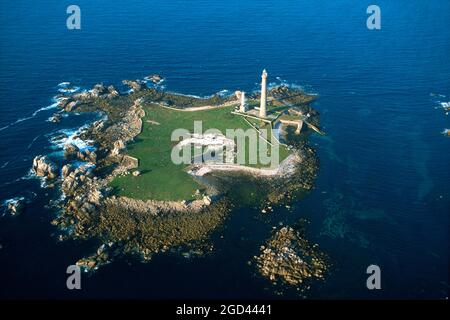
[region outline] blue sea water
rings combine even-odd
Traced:
[[[57,152],[48,138],[59,130],[76,129],[90,119],[85,115],[66,117],[58,125],[46,121],[55,109],[40,109],[51,105],[61,82],[68,81],[85,89],[98,82],[119,85],[122,79],[142,78],[153,73],[162,73],[168,90],[197,95],[208,95],[225,89],[250,91],[256,89],[263,67],[268,69],[270,81],[301,85],[321,96],[313,106],[321,113],[321,125],[328,135],[312,137],[320,159],[320,169],[315,189],[303,200],[293,205],[293,213],[280,208],[269,217],[273,223],[285,216],[309,219],[308,236],[332,258],[333,266],[326,282],[314,284],[308,295],[314,298],[448,298],[449,282],[450,140],[440,133],[450,126],[450,120],[439,105],[439,101],[450,101],[450,2],[446,0],[418,1],[397,1],[377,0],[382,16],[382,30],[368,30],[366,25],[368,1],[248,0],[209,1],[203,0],[75,1],[81,8],[82,30],[66,29],[66,8],[73,2],[52,0],[18,1],[0,3],[0,202],[23,195],[28,201],[26,211],[18,217],[0,217],[0,296],[4,298],[38,297],[69,298],[270,298],[277,297],[270,283],[256,275],[254,267],[247,264],[272,229],[269,224],[253,219],[257,212],[250,208],[235,211],[216,236],[214,253],[203,258],[187,259],[177,255],[159,255],[146,265],[126,257],[104,267],[91,276],[83,278],[82,291],[66,290],[66,267],[93,250],[89,243],[58,242],[50,222],[56,214],[45,206],[54,195],[52,190],[41,188],[40,181],[29,177],[31,162],[35,155]],[[372,263],[381,267],[382,290],[369,291],[366,287],[366,268]]]

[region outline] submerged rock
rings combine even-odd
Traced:
[[[11,213],[11,215],[18,215],[18,214],[22,213],[25,206],[25,204],[24,200],[20,198],[15,198],[17,199],[12,199],[7,202],[7,208]]]
[[[441,133],[445,136],[450,137],[450,129],[444,129],[445,130]]]
[[[60,121],[62,117],[63,116],[59,113],[55,113],[49,118],[49,122],[50,121],[54,123],[56,123],[60,122]]]

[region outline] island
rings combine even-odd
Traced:
[[[100,244],[95,252],[76,263],[86,271],[91,271],[113,260],[115,256],[123,254],[137,255],[144,261],[151,259],[154,254],[182,247],[193,248],[197,252],[208,250],[207,239],[225,220],[229,212],[235,207],[258,206],[263,214],[267,214],[276,206],[286,206],[312,188],[319,163],[314,150],[308,143],[308,136],[313,133],[324,134],[319,128],[319,114],[309,105],[318,97],[286,84],[267,88],[267,73],[264,69],[261,78],[261,91],[249,93],[237,91],[229,95],[214,94],[208,97],[200,97],[171,92],[161,89],[160,84],[164,79],[158,75],[151,75],[143,79],[122,81],[130,89],[122,94],[112,85],[97,84],[90,90],[73,93],[68,82],[61,85],[65,88],[58,98],[59,111],[53,115],[52,120],[59,121],[64,113],[100,113],[103,118],[82,129],[75,138],[86,142],[86,147],[81,148],[71,142],[65,145],[64,161],[59,165],[54,163],[46,156],[37,156],[33,162],[33,172],[61,191],[62,197],[55,204],[60,212],[52,223],[61,231],[58,239],[95,239]],[[272,280],[278,275],[288,283],[302,283],[302,277],[322,276],[326,263],[318,262],[320,255],[316,249],[308,249],[309,243],[291,228],[283,228],[271,237],[270,252],[263,247],[261,256],[255,259],[261,272]],[[291,245],[291,253],[285,257],[285,264],[291,266],[279,271],[269,260],[284,255],[275,250],[284,250]],[[227,131],[244,133],[244,146],[240,149],[236,136],[226,136]],[[311,253],[313,264],[300,269],[291,267],[300,262],[308,264],[305,253]],[[177,129],[185,133],[174,138]],[[200,124],[200,132],[195,131]]]

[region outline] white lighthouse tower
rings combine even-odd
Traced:
[[[262,118],[266,118],[267,114],[266,110],[267,98],[267,73],[266,69],[264,69],[261,78],[262,76],[261,87],[261,96],[260,103],[259,116]]]

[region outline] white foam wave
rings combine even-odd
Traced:
[[[27,149],[30,149],[33,144],[40,136],[41,135],[39,135],[35,137],[30,143],[27,147]]]
[[[67,129],[59,130],[58,133],[66,135],[62,138],[56,140],[54,139],[50,141],[54,144],[54,148],[58,149],[63,150],[66,144],[72,144],[78,147],[81,151],[88,150],[96,150],[92,145],[93,141],[91,140],[84,140],[78,137],[80,134],[90,126],[87,124],[77,129]]]
[[[20,201],[24,201],[25,199],[24,197],[20,196],[21,197],[16,197],[9,199],[5,200],[1,203],[0,207],[2,207],[3,211],[1,215],[1,216],[5,216],[8,212],[11,215],[15,215],[15,213],[11,211],[8,210],[8,205],[10,204],[15,205]]]
[[[32,117],[36,116],[39,113],[43,111],[45,111],[57,108],[58,104],[58,102],[56,102],[48,106],[44,107],[41,108],[35,111],[32,115]]]
[[[2,203],[2,205],[6,205],[6,206],[11,203],[12,204],[17,204],[19,200],[20,201],[22,201],[26,199],[22,196],[18,196],[20,197],[15,197],[10,199],[4,200]]]
[[[74,87],[70,88],[59,88],[58,91],[62,93],[74,93],[80,90],[80,88],[78,87]]]
[[[229,95],[233,93],[229,92],[231,91],[227,89],[223,89],[216,93],[218,96],[223,97],[229,96]]]
[[[33,112],[33,113],[31,116],[20,118],[6,126],[0,128],[0,131],[2,131],[14,125],[18,124],[22,122],[33,118],[37,116],[37,114],[43,111],[51,110],[52,109],[57,108],[58,104],[58,102],[55,102],[51,104],[51,105],[43,107]]]
[[[1,127],[0,130],[1,131],[6,129],[10,127],[10,125],[6,125],[8,126]]]
[[[441,105],[443,109],[448,110],[450,109],[450,102],[440,102],[440,106]]]

